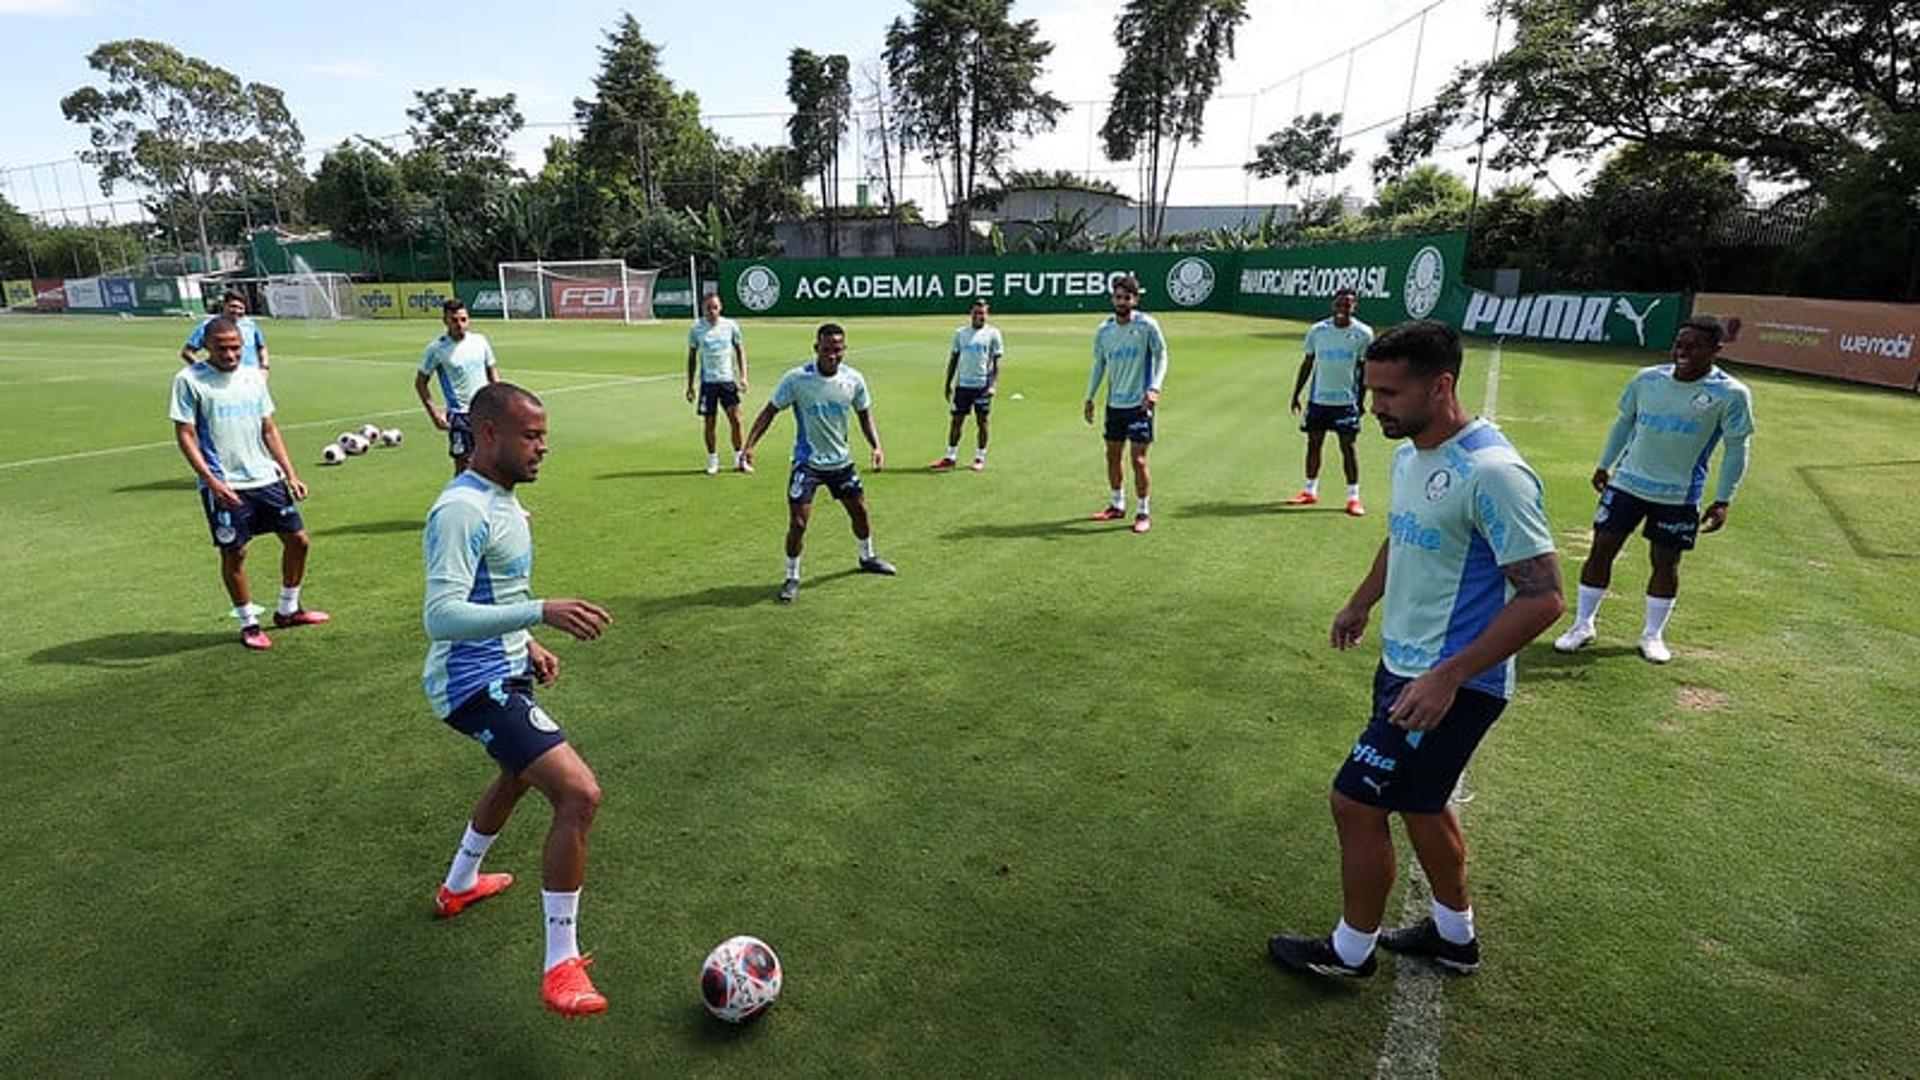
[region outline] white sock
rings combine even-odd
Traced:
[[[258,615],[261,610],[257,606],[250,604],[238,605],[232,609],[232,614],[238,621],[241,629],[259,625]]]
[[[984,461],[987,456],[987,449],[984,447],[978,447],[976,451],[974,458],[975,461]]]
[[[1593,628],[1597,612],[1605,595],[1606,589],[1579,584],[1577,592],[1576,627],[1588,630]]]
[[[708,454],[708,463],[710,467],[717,467],[719,460],[717,452]]]
[[[444,882],[446,889],[453,893],[463,893],[475,887],[481,862],[498,834],[488,835],[477,832],[469,822]]]
[[[1360,486],[1357,484],[1349,484],[1347,487],[1347,499],[1350,501],[1357,501],[1360,497]]]
[[[738,468],[742,461],[742,451],[736,449],[733,453],[733,463],[735,468]]]
[[[580,891],[558,892],[543,890],[542,895],[546,926],[546,957],[544,970],[550,970],[558,964],[580,955],[577,944],[576,925]]]
[[[1645,602],[1645,621],[1642,633],[1642,638],[1664,639],[1664,631],[1670,617],[1676,598],[1660,598],[1648,595]]]
[[[1125,506],[1125,498],[1124,489],[1117,488],[1112,491],[1110,504],[1114,510],[1123,510]]]
[[[1465,910],[1456,911],[1433,899],[1431,909],[1437,931],[1442,938],[1452,944],[1461,945],[1467,944],[1474,940],[1473,912],[1470,904]]]
[[[282,587],[279,596],[277,612],[282,615],[292,615],[300,610],[299,601],[300,585]]]
[[[957,445],[949,445],[946,449],[944,456],[944,460],[948,461],[952,461],[956,460],[958,451]]]
[[[1343,918],[1332,933],[1333,948],[1343,963],[1354,966],[1362,965],[1373,951],[1378,932],[1361,932],[1351,927]]]
[[[1150,516],[1149,497],[1145,496],[1141,496],[1138,501],[1138,507],[1137,514],[1140,516]]]
[[[798,580],[800,576],[800,570],[801,556],[792,556],[786,558],[786,577],[790,580]]]
[[[873,541],[871,536],[865,538],[857,538],[857,543],[859,558],[863,560],[868,560],[875,557]]]
[[[1317,477],[1308,477],[1305,481],[1303,489],[1304,492],[1311,495],[1317,495],[1318,489],[1318,481]]]

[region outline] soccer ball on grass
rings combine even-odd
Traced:
[[[741,1023],[754,1019],[768,1009],[778,999],[782,983],[782,967],[771,947],[755,937],[742,935],[730,938],[714,948],[704,962],[700,977],[702,1003],[713,1016],[728,1023]]]
[[[403,442],[403,430],[396,427],[381,430],[378,437],[380,445],[388,447],[397,447]]]
[[[380,441],[381,430],[377,425],[370,423],[365,423],[358,430],[358,434],[371,445],[375,444]]]
[[[349,455],[358,455],[366,452],[369,446],[368,441],[355,431],[348,431],[340,434],[335,442]]]
[[[347,455],[342,446],[337,443],[329,443],[322,448],[321,455],[321,464],[330,466],[342,464],[346,459]]]

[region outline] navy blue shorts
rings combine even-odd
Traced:
[[[1650,543],[1683,551],[1695,548],[1700,518],[1698,505],[1692,504],[1666,504],[1647,501],[1619,488],[1609,486],[1601,495],[1593,524],[1595,532],[1629,533],[1644,520],[1643,534]]]
[[[209,489],[201,489],[200,495],[214,544],[225,551],[243,549],[254,536],[270,532],[293,533],[304,530],[304,522],[284,480],[261,487],[236,490],[242,501],[239,507],[230,507],[221,503]]]
[[[1444,810],[1460,776],[1483,736],[1499,717],[1507,701],[1482,691],[1461,689],[1452,707],[1436,728],[1425,732],[1405,730],[1386,720],[1391,705],[1411,679],[1392,674],[1382,665],[1376,670],[1372,716],[1334,782],[1334,789],[1361,803],[1399,812],[1434,813]]]
[[[787,500],[792,504],[809,504],[813,501],[815,492],[820,487],[825,486],[836,500],[844,500],[862,495],[863,489],[860,478],[852,464],[833,470],[817,470],[805,464],[796,464],[791,472]]]
[[[1331,430],[1347,436],[1357,435],[1361,429],[1362,416],[1357,406],[1334,406],[1308,403],[1299,427],[1304,432]]]
[[[1154,412],[1142,406],[1127,408],[1116,408],[1109,405],[1105,411],[1104,439],[1108,442],[1131,442],[1141,444],[1151,444],[1154,439]]]
[[[449,411],[446,416],[449,424],[448,435],[450,457],[456,459],[465,459],[471,457],[474,447],[470,418],[469,413]]]
[[[702,416],[716,415],[718,409],[731,410],[738,408],[740,397],[737,384],[731,381],[719,382],[704,382],[700,382],[696,414]]]
[[[986,419],[989,415],[993,399],[986,387],[955,387],[951,408],[951,416],[960,417],[971,411],[980,419]]]
[[[518,774],[556,746],[567,741],[557,724],[533,699],[531,683],[523,678],[492,682],[486,689],[467,698],[443,720],[449,726],[481,743],[504,770]]]

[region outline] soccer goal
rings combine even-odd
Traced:
[[[356,317],[351,280],[347,274],[327,271],[270,276],[266,282],[265,293],[267,313],[276,318],[315,319],[339,319]]]
[[[658,270],[632,270],[621,260],[503,262],[498,269],[503,318],[620,320],[629,323],[654,321],[653,296]]]

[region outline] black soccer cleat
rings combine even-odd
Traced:
[[[1363,978],[1373,975],[1377,968],[1377,958],[1371,953],[1359,965],[1350,965],[1342,960],[1333,946],[1331,936],[1312,938],[1297,935],[1277,934],[1268,938],[1269,957],[1283,967],[1299,973],[1329,977],[1344,977]]]
[[[891,576],[897,574],[897,568],[885,559],[876,556],[859,560],[859,570],[863,572]]]
[[[784,582],[777,596],[778,601],[782,603],[791,603],[796,599],[800,589],[800,580],[796,578],[788,578]]]
[[[1460,974],[1471,974],[1480,965],[1480,952],[1477,939],[1461,944],[1450,942],[1440,935],[1433,918],[1429,917],[1412,926],[1382,931],[1378,940],[1379,946],[1400,955],[1425,958],[1450,971]]]

